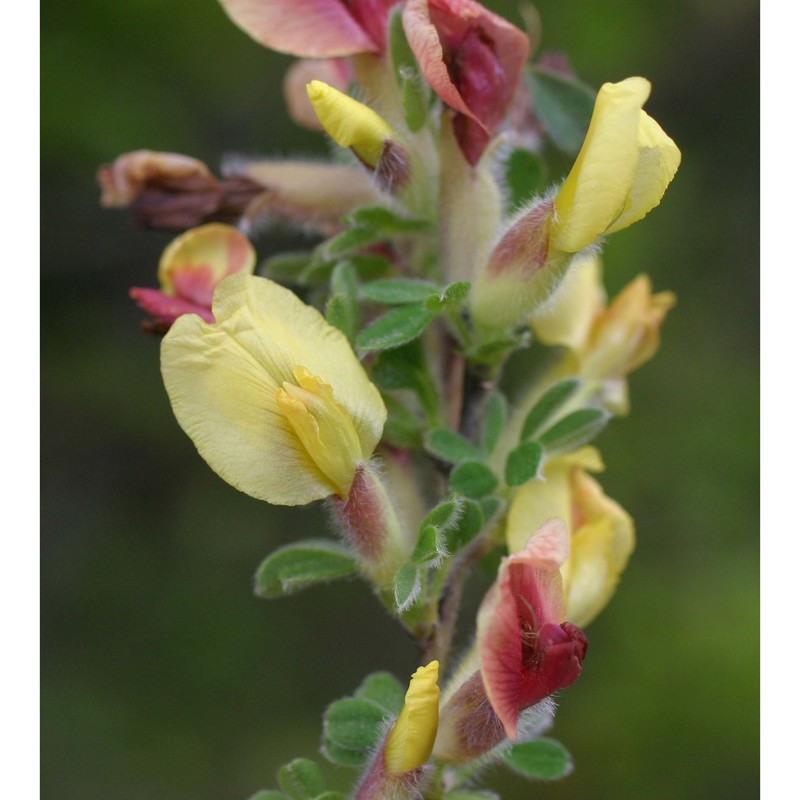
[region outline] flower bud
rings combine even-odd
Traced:
[[[438,661],[432,661],[427,665],[416,670],[411,679],[402,710],[369,766],[355,792],[354,800],[411,800],[419,797],[419,786],[424,777],[423,768],[431,756],[437,731],[439,710]]]
[[[129,295],[154,318],[144,326],[149,332],[164,333],[179,316],[188,313],[197,314],[207,322],[215,321],[211,310],[213,294],[219,282],[228,276],[239,272],[252,273],[256,264],[256,254],[248,239],[234,228],[216,222],[190,230],[173,240],[164,251],[159,263],[158,274],[160,289],[132,288]]]
[[[182,155],[141,150],[119,156],[112,164],[102,166],[96,174],[102,190],[101,203],[105,207],[128,208],[136,224],[146,227],[179,230],[214,221],[233,223],[237,221],[253,199],[264,191],[256,183],[240,175],[232,175],[221,181],[216,179],[202,162]]]
[[[551,253],[550,236],[554,215],[553,202],[540,199],[516,217],[491,251],[486,268],[481,272],[471,295],[471,311],[476,322],[487,327],[507,327],[525,318],[532,310],[546,301],[558,285],[569,264],[571,256],[561,253]]]
[[[393,133],[392,129],[386,121],[368,107],[322,81],[314,80],[306,86],[309,99],[322,126],[340,147],[351,148],[358,158],[369,167],[376,168]]]

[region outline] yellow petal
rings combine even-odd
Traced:
[[[581,356],[581,375],[589,379],[605,380],[622,378],[647,361],[657,352],[660,340],[660,327],[667,313],[674,306],[676,299],[672,292],[652,293],[650,279],[645,275],[639,275],[622,290],[607,309],[597,315]]]
[[[566,520],[570,535],[569,556],[561,567],[566,605],[566,619],[582,628],[591,622],[611,598],[635,545],[634,525],[631,517],[614,501],[605,495],[597,482],[585,470],[598,471],[604,467],[597,449],[588,447],[554,459],[545,466],[544,481],[533,480],[522,486],[512,500],[506,534],[510,552],[516,552],[525,546],[526,538],[546,518],[557,515]]]
[[[510,554],[524,549],[527,542],[545,520],[552,518],[560,518],[569,522],[572,518],[572,494],[570,482],[570,472],[576,467],[598,471],[603,469],[602,461],[597,450],[591,447],[586,447],[566,455],[550,460],[544,468],[544,480],[531,480],[518,489],[512,500],[507,523],[506,537]]]
[[[593,243],[598,236],[602,235],[624,210],[639,169],[639,134],[641,109],[650,92],[650,83],[643,78],[633,77],[616,84],[607,83],[602,86],[598,94],[587,135],[574,165],[555,199],[556,220],[550,242],[554,248],[567,252],[576,252]]]
[[[605,233],[612,233],[622,229],[641,219],[660,202],[667,188],[676,173],[681,160],[681,154],[674,142],[650,116],[640,111],[637,144],[639,151],[639,160],[635,176],[623,209],[619,216],[607,229]]]
[[[599,255],[592,253],[584,258],[576,259],[571,265],[560,285],[550,300],[534,312],[531,322],[531,326],[536,336],[543,344],[566,347],[578,351],[585,343],[595,317],[604,307],[605,295],[601,278],[602,269]]]
[[[611,599],[635,545],[634,525],[632,519],[617,503],[606,496],[597,481],[579,469],[573,476],[572,486],[573,502],[579,519],[572,534],[570,556],[562,568],[567,606],[567,618],[576,625],[583,627],[593,620]]]
[[[308,97],[320,122],[327,132],[341,147],[352,148],[358,157],[371,167],[375,167],[380,160],[386,141],[391,138],[392,129],[384,119],[365,105],[321,81],[313,80],[307,86]]]
[[[162,291],[169,296],[178,295],[210,307],[214,289],[224,277],[239,272],[252,273],[256,264],[256,254],[248,238],[231,226],[218,223],[212,223],[188,230],[170,243],[164,251],[159,263],[158,276]]]
[[[416,670],[410,681],[403,708],[388,737],[385,750],[385,760],[387,772],[391,774],[402,774],[423,766],[428,760],[432,752],[438,727],[440,691],[438,685],[439,661],[432,661],[427,665]]]
[[[381,435],[387,412],[377,390],[369,380],[345,337],[314,309],[302,303],[293,293],[266,279],[242,274],[224,279],[215,293],[213,308],[216,324],[207,324],[194,314],[180,317],[162,342],[162,373],[176,418],[212,469],[238,489],[254,497],[282,505],[304,504],[333,494],[337,488],[321,470],[278,405],[277,393],[286,383],[297,385],[295,372],[299,366],[329,386],[336,403],[348,414],[365,457],[372,453]]]
[[[284,381],[276,396],[278,406],[288,421],[314,462],[335,488],[337,494],[344,499],[348,497],[358,463],[369,457],[370,453],[364,453],[353,423],[347,411],[335,399],[331,387],[299,365],[292,370],[297,385]]]

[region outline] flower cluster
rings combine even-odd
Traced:
[[[325,501],[339,539],[294,542],[269,555],[256,575],[256,591],[271,598],[356,571],[419,644],[422,660],[402,703],[389,702],[398,688],[373,675],[346,705],[348,729],[336,704],[326,713],[324,752],[335,763],[363,767],[355,798],[454,797],[471,779],[470,762],[500,757],[517,764],[553,715],[553,695],[579,678],[587,650],[585,628],[610,601],[635,545],[633,521],[590,475],[604,468],[592,441],[612,416],[629,412],[627,375],[654,355],[672,293],[653,294],[647,276],[639,276],[609,303],[602,285],[600,251],[604,238],[633,224],[659,204],[680,163],[680,151],[643,108],[652,87],[641,76],[603,85],[593,98],[562,58],[539,56],[523,31],[472,0],[219,0],[231,19],[258,43],[298,57],[284,83],[290,115],[299,123],[326,133],[341,150],[337,161],[228,159],[220,179],[195,158],[138,150],[99,170],[103,205],[128,208],[138,224],[182,232],[165,250],[158,268],[159,289],[133,288],[130,294],[149,315],[145,330],[161,335],[161,372],[176,419],[210,467],[231,486],[268,503],[291,506]],[[501,556],[495,580],[479,606],[473,646],[454,671],[449,660],[459,603],[470,568],[497,552]],[[265,222],[299,227],[314,243],[307,253],[256,258]],[[537,91],[590,98],[584,117],[572,102],[572,126],[586,133],[580,145],[561,137]],[[534,337],[555,356],[508,384],[505,368],[511,355],[527,348]],[[548,140],[575,158],[570,172],[550,187],[536,184]],[[371,730],[363,742],[352,731]]]

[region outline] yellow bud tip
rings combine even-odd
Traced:
[[[391,138],[393,131],[387,122],[368,107],[322,81],[314,80],[307,84],[306,89],[308,97],[320,123],[335,142],[342,147],[351,148],[364,163],[374,168],[380,160],[386,141]]]
[[[432,752],[438,727],[440,690],[438,684],[439,661],[432,661],[428,665],[418,668],[412,677],[406,694],[403,708],[388,737],[385,752],[386,769],[389,774],[402,774],[423,766],[428,760]]]

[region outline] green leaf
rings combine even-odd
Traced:
[[[495,449],[507,420],[508,412],[508,406],[505,397],[498,391],[493,391],[486,403],[483,428],[481,436],[481,446],[486,454],[490,455]]]
[[[524,442],[508,455],[505,467],[505,482],[510,487],[519,486],[534,478],[538,477],[544,451],[542,446],[537,442]]]
[[[388,48],[392,66],[397,74],[404,68],[417,68],[417,61],[407,39],[402,20],[402,12],[398,9],[394,9],[390,16],[388,28]]]
[[[555,414],[559,409],[575,392],[582,382],[578,379],[570,378],[556,383],[545,391],[528,414],[523,424],[520,441],[524,441],[534,436]]]
[[[431,526],[443,531],[452,530],[459,522],[465,502],[465,498],[454,496],[445,500],[432,509],[425,517],[420,524],[420,529]]]
[[[428,220],[405,217],[383,206],[364,206],[353,212],[347,219],[354,229],[359,228],[372,229],[388,236],[406,233],[423,232],[431,229],[431,224]]]
[[[505,177],[508,190],[508,209],[517,209],[545,188],[547,180],[547,165],[542,157],[531,151],[523,149],[514,149],[505,162]]]
[[[334,791],[326,791],[321,794],[317,796],[314,800],[345,800],[345,795],[340,792]]]
[[[346,230],[327,240],[316,249],[315,254],[318,260],[325,261],[386,239],[386,235],[382,232],[371,227],[359,227]]]
[[[456,464],[470,460],[476,460],[480,459],[480,453],[474,445],[461,435],[452,431],[444,429],[432,430],[426,437],[425,444],[427,450],[447,462]]]
[[[498,480],[490,468],[481,462],[473,461],[466,461],[455,467],[450,476],[449,487],[451,492],[462,494],[468,497],[478,499],[492,493],[498,484]]]
[[[531,84],[534,112],[557,147],[570,155],[576,155],[580,149],[589,126],[595,102],[596,92],[579,80],[539,67],[532,70]]]
[[[325,782],[319,766],[311,760],[303,758],[298,758],[279,769],[278,774],[278,781],[281,788],[294,800],[313,800],[326,790]]]
[[[407,343],[421,335],[434,316],[424,305],[414,304],[399,307],[389,312],[376,320],[359,334],[356,340],[356,347],[363,351],[369,351],[390,349]]]
[[[462,548],[478,535],[483,526],[484,520],[484,515],[480,504],[474,500],[467,498],[463,498],[460,516],[456,525],[449,537],[450,546],[452,551],[456,551]]]
[[[417,69],[406,67],[401,70],[399,74],[400,79],[401,99],[406,124],[412,132],[418,132],[423,128],[428,118],[428,93]]]
[[[485,497],[480,500],[480,504],[483,514],[485,520],[488,521],[499,511],[504,504],[504,502],[501,498],[492,496],[493,497]]]
[[[499,795],[493,792],[478,790],[461,790],[445,794],[444,796],[444,800],[501,800]]]
[[[407,448],[419,448],[422,443],[422,422],[397,399],[384,395],[383,399],[388,411],[388,417],[384,426],[383,439],[397,446]]]
[[[437,284],[428,281],[409,279],[384,279],[365,284],[361,288],[361,297],[370,301],[387,305],[400,305],[412,303],[424,303],[431,294],[437,291]]]
[[[289,800],[289,797],[285,794],[276,790],[262,790],[251,796],[248,800]]]
[[[435,567],[445,557],[449,554],[445,537],[443,531],[432,525],[422,526],[414,551],[411,557],[411,563],[420,568]]]
[[[539,440],[549,454],[555,454],[571,451],[588,443],[603,429],[611,417],[606,410],[588,408],[572,412],[557,422],[542,435]]]
[[[394,592],[395,602],[398,612],[402,613],[408,610],[413,604],[419,595],[421,588],[421,581],[418,569],[413,563],[407,563],[401,567],[395,575],[394,586]]]
[[[374,704],[391,716],[398,716],[404,704],[405,690],[401,683],[391,674],[387,672],[376,672],[366,677],[355,693],[356,698],[366,700]]]
[[[356,560],[353,554],[345,547],[335,542],[326,540],[308,540],[287,545],[270,554],[260,565],[255,576],[255,592],[258,596],[270,599],[289,595],[320,582],[326,582],[352,574],[356,571]]]
[[[385,713],[379,706],[368,700],[357,698],[346,698],[333,702],[325,712],[323,726],[323,754],[335,763],[347,766],[360,766],[364,764],[380,735]]]
[[[469,294],[471,287],[470,282],[456,282],[446,287],[436,295],[433,295],[428,298],[426,305],[430,310],[438,313],[447,310],[455,310],[463,304]]]
[[[326,307],[326,319],[335,327],[342,331],[350,342],[354,341],[360,322],[360,307],[358,301],[358,282],[355,268],[349,261],[342,261],[335,266],[331,278],[331,295]]]
[[[263,275],[275,280],[294,282],[303,282],[305,273],[312,261],[312,254],[308,252],[289,252],[272,256],[262,261],[258,269],[258,274]]]
[[[514,745],[503,753],[503,758],[507,766],[511,767],[514,771],[526,777],[544,780],[552,780],[563,777],[572,771],[573,763],[569,754],[562,744],[553,739],[545,738],[540,738],[535,740]]]

